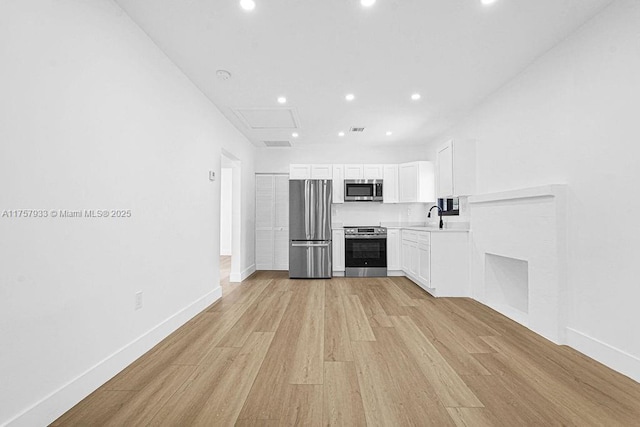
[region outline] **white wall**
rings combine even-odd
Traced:
[[[430,147],[432,151],[447,138],[475,138],[478,142],[478,194],[556,183],[568,183],[568,228],[569,344],[640,381],[640,334],[633,332],[640,321],[639,301],[640,251],[640,187],[640,127],[638,121],[638,102],[640,95],[640,2],[633,0],[618,0],[569,38],[541,57],[519,76],[488,99],[467,118]]]
[[[219,179],[211,183],[208,178],[208,170],[219,172],[221,148],[241,159],[244,207],[242,214],[244,268],[253,265],[253,208],[254,188],[253,147],[156,47],[111,0],[81,1],[69,0],[5,0],[0,3],[0,193],[0,209],[131,209],[131,218],[25,218],[0,218],[0,363],[0,425],[13,419],[16,425],[45,425],[219,296]],[[134,312],[134,293],[144,292],[144,307]]]
[[[232,253],[232,199],[233,195],[232,190],[232,168],[222,168],[220,175],[221,194],[220,217],[220,255],[225,255],[230,256]]]

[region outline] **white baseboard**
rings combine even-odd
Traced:
[[[390,277],[399,277],[406,276],[404,272],[405,271],[397,270],[388,270],[387,272],[387,276]]]
[[[15,427],[25,426],[48,425],[61,415],[145,353],[173,332],[222,296],[222,288],[218,287],[168,318],[130,343],[115,352],[33,405],[11,419],[6,421],[5,425]]]
[[[640,382],[640,358],[632,355],[612,346],[587,335],[574,329],[567,327],[567,344],[571,347],[638,382]]]
[[[230,282],[236,283],[244,281],[247,278],[256,271],[256,266],[257,265],[253,264],[247,268],[240,273],[241,274],[235,273],[231,273],[229,279]]]

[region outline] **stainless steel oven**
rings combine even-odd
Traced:
[[[351,201],[364,202],[383,202],[383,180],[345,180],[344,197],[345,202]]]
[[[387,273],[387,232],[385,227],[378,227],[353,226],[355,227],[345,227],[345,276],[350,277],[386,277]]]

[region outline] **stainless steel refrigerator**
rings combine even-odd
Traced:
[[[289,260],[289,278],[330,278],[332,273],[331,211],[331,202],[332,180],[289,180],[289,186],[289,229],[290,237]]]

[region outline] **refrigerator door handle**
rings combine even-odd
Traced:
[[[291,243],[291,246],[294,247],[327,247],[331,244],[329,243]]]

